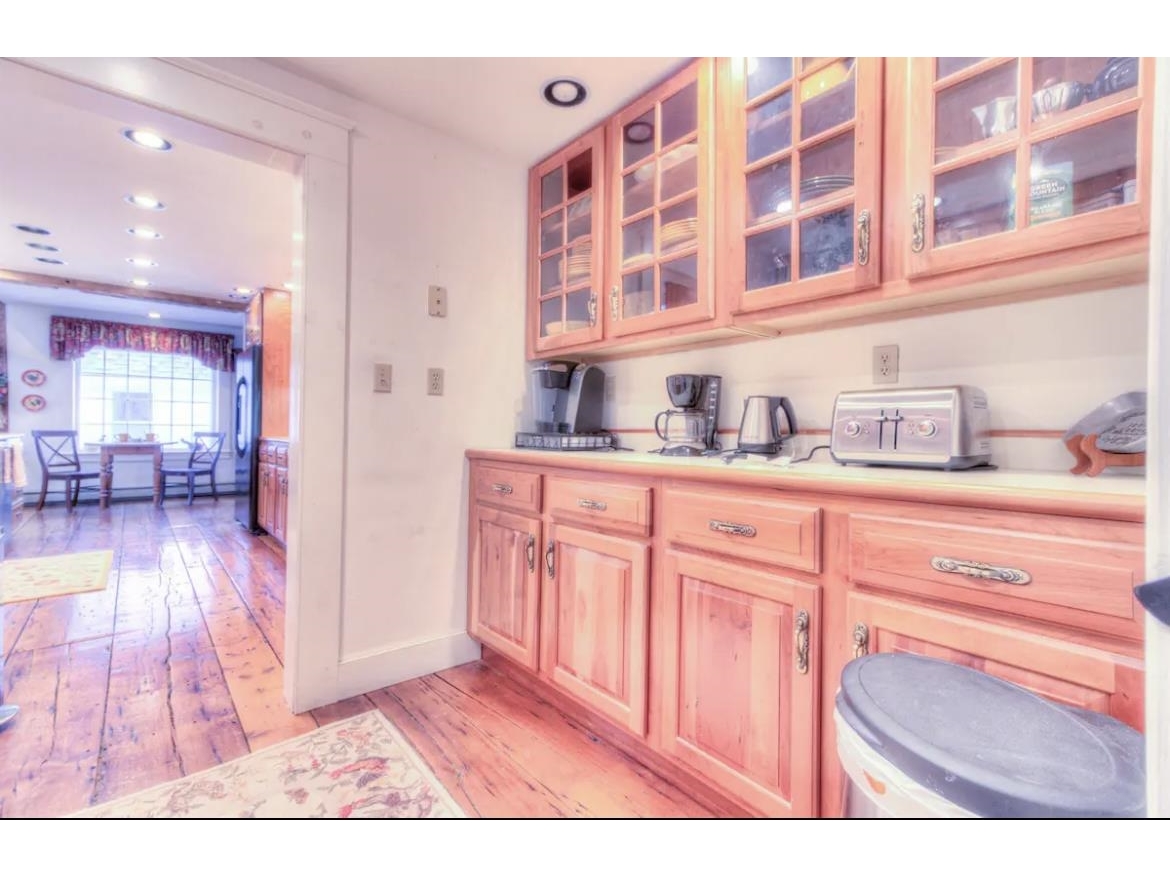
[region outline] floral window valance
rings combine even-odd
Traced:
[[[230,335],[57,316],[52,316],[50,328],[50,353],[53,360],[72,360],[80,358],[92,349],[99,347],[115,350],[125,350],[190,356],[207,367],[219,371],[234,371],[234,338]]]

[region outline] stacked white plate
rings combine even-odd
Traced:
[[[667,223],[662,226],[661,231],[660,249],[664,250],[676,248],[691,242],[697,238],[698,220],[696,216]]]

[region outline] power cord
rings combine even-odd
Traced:
[[[830,448],[829,444],[814,446],[804,457],[799,458],[795,458],[789,461],[789,465],[795,463],[799,463],[809,461],[818,450],[826,450]]]

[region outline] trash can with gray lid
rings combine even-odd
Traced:
[[[1018,686],[964,666],[911,654],[881,653],[853,660],[844,667],[835,713],[839,755],[850,781],[846,791],[846,815],[906,817],[1139,817],[1145,814],[1144,742],[1141,734],[1111,717],[1056,703]]]

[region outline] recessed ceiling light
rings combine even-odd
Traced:
[[[146,279],[142,278],[136,278],[131,280],[131,284],[136,287],[143,288],[150,286],[150,281]]]
[[[543,96],[545,101],[554,106],[564,108],[576,106],[584,102],[588,93],[585,85],[577,80],[569,78],[558,78],[547,83],[543,88]]]
[[[145,239],[161,239],[162,235],[153,229],[142,227],[127,228],[128,233],[137,237]]]
[[[60,259],[49,257],[35,257],[37,261],[47,264],[58,265],[63,265],[68,263]]]
[[[147,313],[148,319],[161,319],[161,313],[152,311]]]
[[[24,224],[17,224],[13,226],[18,230],[26,233],[40,235],[48,235],[52,232],[48,230],[40,227]]]
[[[168,151],[172,149],[172,144],[156,133],[141,129],[125,129],[122,133],[125,138],[139,146],[157,151]]]
[[[125,261],[138,267],[157,267],[158,263],[148,258],[142,257],[130,257]]]
[[[253,292],[250,288],[242,287],[235,287],[233,290],[234,293],[245,296],[249,295]]]
[[[59,248],[52,245],[35,242],[27,242],[25,246],[36,250],[48,252],[58,252]]]
[[[144,209],[157,211],[165,209],[165,204],[152,196],[143,194],[129,194],[123,197],[126,202],[134,206]]]

